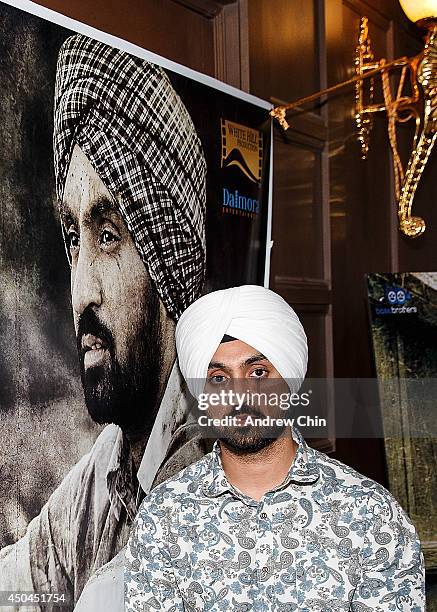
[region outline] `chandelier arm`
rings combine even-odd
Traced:
[[[301,106],[317,100],[326,95],[328,95],[361,81],[368,79],[384,71],[392,70],[402,66],[411,65],[415,58],[409,58],[404,56],[395,60],[379,65],[378,67],[368,71],[366,73],[357,75],[349,79],[330,87],[326,88],[308,96],[299,99],[290,103],[277,106],[270,111],[270,115],[278,120],[284,129],[288,129],[289,125],[286,119],[286,113]]]

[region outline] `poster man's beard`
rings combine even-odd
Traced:
[[[155,292],[151,291],[143,310],[144,314],[139,324],[125,344],[129,347],[126,359],[121,363],[117,356],[114,337],[110,329],[100,320],[91,306],[87,307],[79,319],[77,339],[81,377],[87,409],[93,420],[98,424],[115,423],[125,430],[150,431],[156,416],[160,387],[159,382],[162,363],[159,300]],[[109,363],[84,369],[84,350],[82,346],[82,338],[84,334],[91,334],[101,339],[110,354]]]

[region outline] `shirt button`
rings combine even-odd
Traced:
[[[266,512],[262,512],[260,515],[261,518],[263,519],[267,519],[267,514]]]

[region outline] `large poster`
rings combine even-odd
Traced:
[[[188,415],[191,400],[175,362],[174,323],[185,307],[204,292],[244,283],[263,284],[268,276],[271,154],[269,104],[130,45],[26,2],[0,3],[0,340],[0,431],[2,443],[0,471],[0,604],[12,608],[22,604],[38,610],[59,602],[63,610],[73,610],[88,580],[113,560],[126,544],[135,511],[148,490],[207,451],[209,442],[201,439]],[[44,600],[44,593],[55,594],[63,600]]]
[[[437,429],[436,411],[437,383],[437,273],[373,273],[367,275],[371,329],[376,372],[379,382],[379,390],[390,490],[406,510],[418,529],[428,570],[435,570],[437,566],[437,531],[435,522],[429,519],[437,515]]]

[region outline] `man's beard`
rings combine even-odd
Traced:
[[[98,424],[115,423],[125,431],[150,431],[154,423],[158,407],[162,361],[159,298],[153,290],[149,295],[143,309],[143,317],[127,342],[128,354],[122,364],[117,357],[114,338],[110,329],[100,320],[91,306],[87,307],[79,319],[77,339],[81,377],[87,409],[92,419]],[[84,334],[91,334],[101,339],[109,353],[111,363],[85,369],[84,364],[85,351],[82,347],[82,338]]]
[[[227,427],[219,426],[218,427],[212,426],[213,436],[219,439],[227,448],[236,453],[241,454],[253,454],[265,448],[270,445],[281,436],[287,426],[283,425],[249,425],[247,426],[231,426]],[[234,417],[245,415],[249,415],[254,419],[261,419],[267,416],[250,406],[243,405],[239,410],[234,409],[229,416]],[[281,415],[274,415],[283,417],[286,416],[283,412]]]

